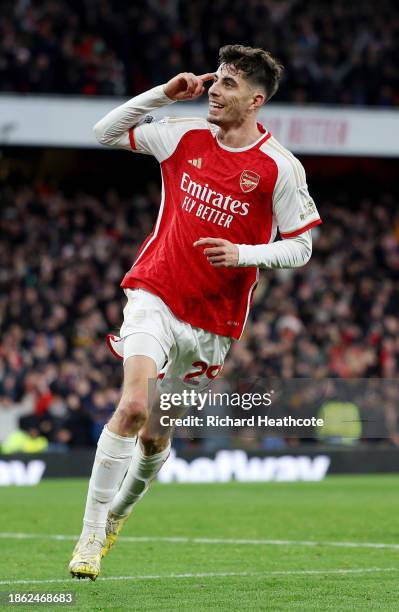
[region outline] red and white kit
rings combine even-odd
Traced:
[[[171,102],[164,93],[162,87],[157,87],[114,110],[96,125],[95,129],[100,142],[135,152],[153,155],[159,161],[162,175],[162,201],[154,229],[144,242],[134,263],[121,282],[123,289],[143,289],[159,297],[178,319],[214,334],[238,339],[242,333],[258,279],[258,267],[262,267],[263,260],[257,261],[255,245],[268,245],[269,250],[279,228],[283,240],[304,234],[321,222],[314,202],[308,192],[304,170],[300,162],[260,125],[261,136],[254,144],[241,148],[229,148],[217,140],[218,128],[202,118],[166,118],[159,121],[141,122],[146,113]],[[224,238],[240,246],[239,268],[212,268],[203,253],[203,248],[194,248],[193,243],[201,237]]]

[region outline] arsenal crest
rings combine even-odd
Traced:
[[[256,173],[252,171],[248,170],[244,170],[241,174],[240,179],[240,186],[243,192],[247,193],[255,189],[258,185],[260,180],[260,176]]]

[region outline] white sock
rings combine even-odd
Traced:
[[[111,503],[127,470],[132,457],[136,438],[123,437],[113,433],[105,426],[99,438],[89,486],[83,523],[84,525],[82,535],[84,536],[95,533],[100,539],[104,539],[107,514]]]
[[[129,468],[123,481],[120,489],[116,495],[111,505],[110,511],[119,516],[127,516],[131,511],[133,507],[144,495],[148,489],[151,481],[153,480],[170,454],[170,443],[162,452],[149,456],[145,456],[142,451],[141,446],[139,441],[137,441]]]

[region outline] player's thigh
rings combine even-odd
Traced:
[[[145,397],[149,408],[155,396],[156,383],[158,371],[157,365],[154,359],[149,356],[137,354],[138,355],[131,355],[124,363],[124,370],[122,390],[122,396],[123,400],[127,401],[138,396]]]
[[[165,354],[161,366],[165,361],[174,342],[174,338],[171,328],[171,314],[169,310],[160,298],[144,290],[139,289],[133,290],[128,289],[126,292],[128,299],[123,312],[124,318],[120,331],[120,335],[123,346],[123,358],[125,363],[130,354],[134,354],[135,345],[139,341],[135,338],[131,339],[132,334],[146,334],[147,338],[142,346],[146,351],[147,345],[152,352],[157,352],[156,348],[150,340],[149,336],[156,340],[161,346]]]
[[[154,397],[157,371],[157,367],[155,361],[148,356],[136,355],[128,358],[125,363],[124,368],[124,378],[121,398],[108,424],[108,429],[113,433],[124,436],[132,436],[144,425],[148,418]]]
[[[158,374],[167,360],[173,341],[173,336],[170,329],[169,312],[161,300],[156,296],[145,291],[139,290],[132,291],[127,291],[128,301],[124,310],[124,320],[121,330],[121,335],[123,351],[124,374],[122,399],[127,400],[136,395],[149,397],[149,405],[152,404],[151,390],[154,390]]]
[[[139,435],[146,441],[171,438],[175,427],[173,423],[185,415],[191,408],[191,391],[202,392],[215,379],[222,370],[225,358],[231,345],[231,339],[213,334],[186,324],[181,324],[175,329],[177,341],[169,355],[167,366],[162,372],[157,385],[157,396],[153,404],[150,416]]]
[[[220,374],[223,368],[224,362],[232,342],[230,338],[214,334],[198,328],[191,328],[191,337],[190,344],[192,348],[185,354],[181,351],[181,358],[177,360],[169,374],[176,377],[183,382],[186,388],[199,390],[204,389]]]
[[[155,396],[157,376],[166,358],[166,355],[159,341],[153,335],[142,332],[137,332],[129,335],[124,342],[124,370],[122,391],[122,395],[118,407],[119,410],[128,411],[130,406],[131,411],[138,410],[142,410],[148,414]]]

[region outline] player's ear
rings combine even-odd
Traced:
[[[266,95],[263,93],[259,91],[253,93],[253,101],[251,107],[253,110],[257,110],[265,103],[266,99]]]

